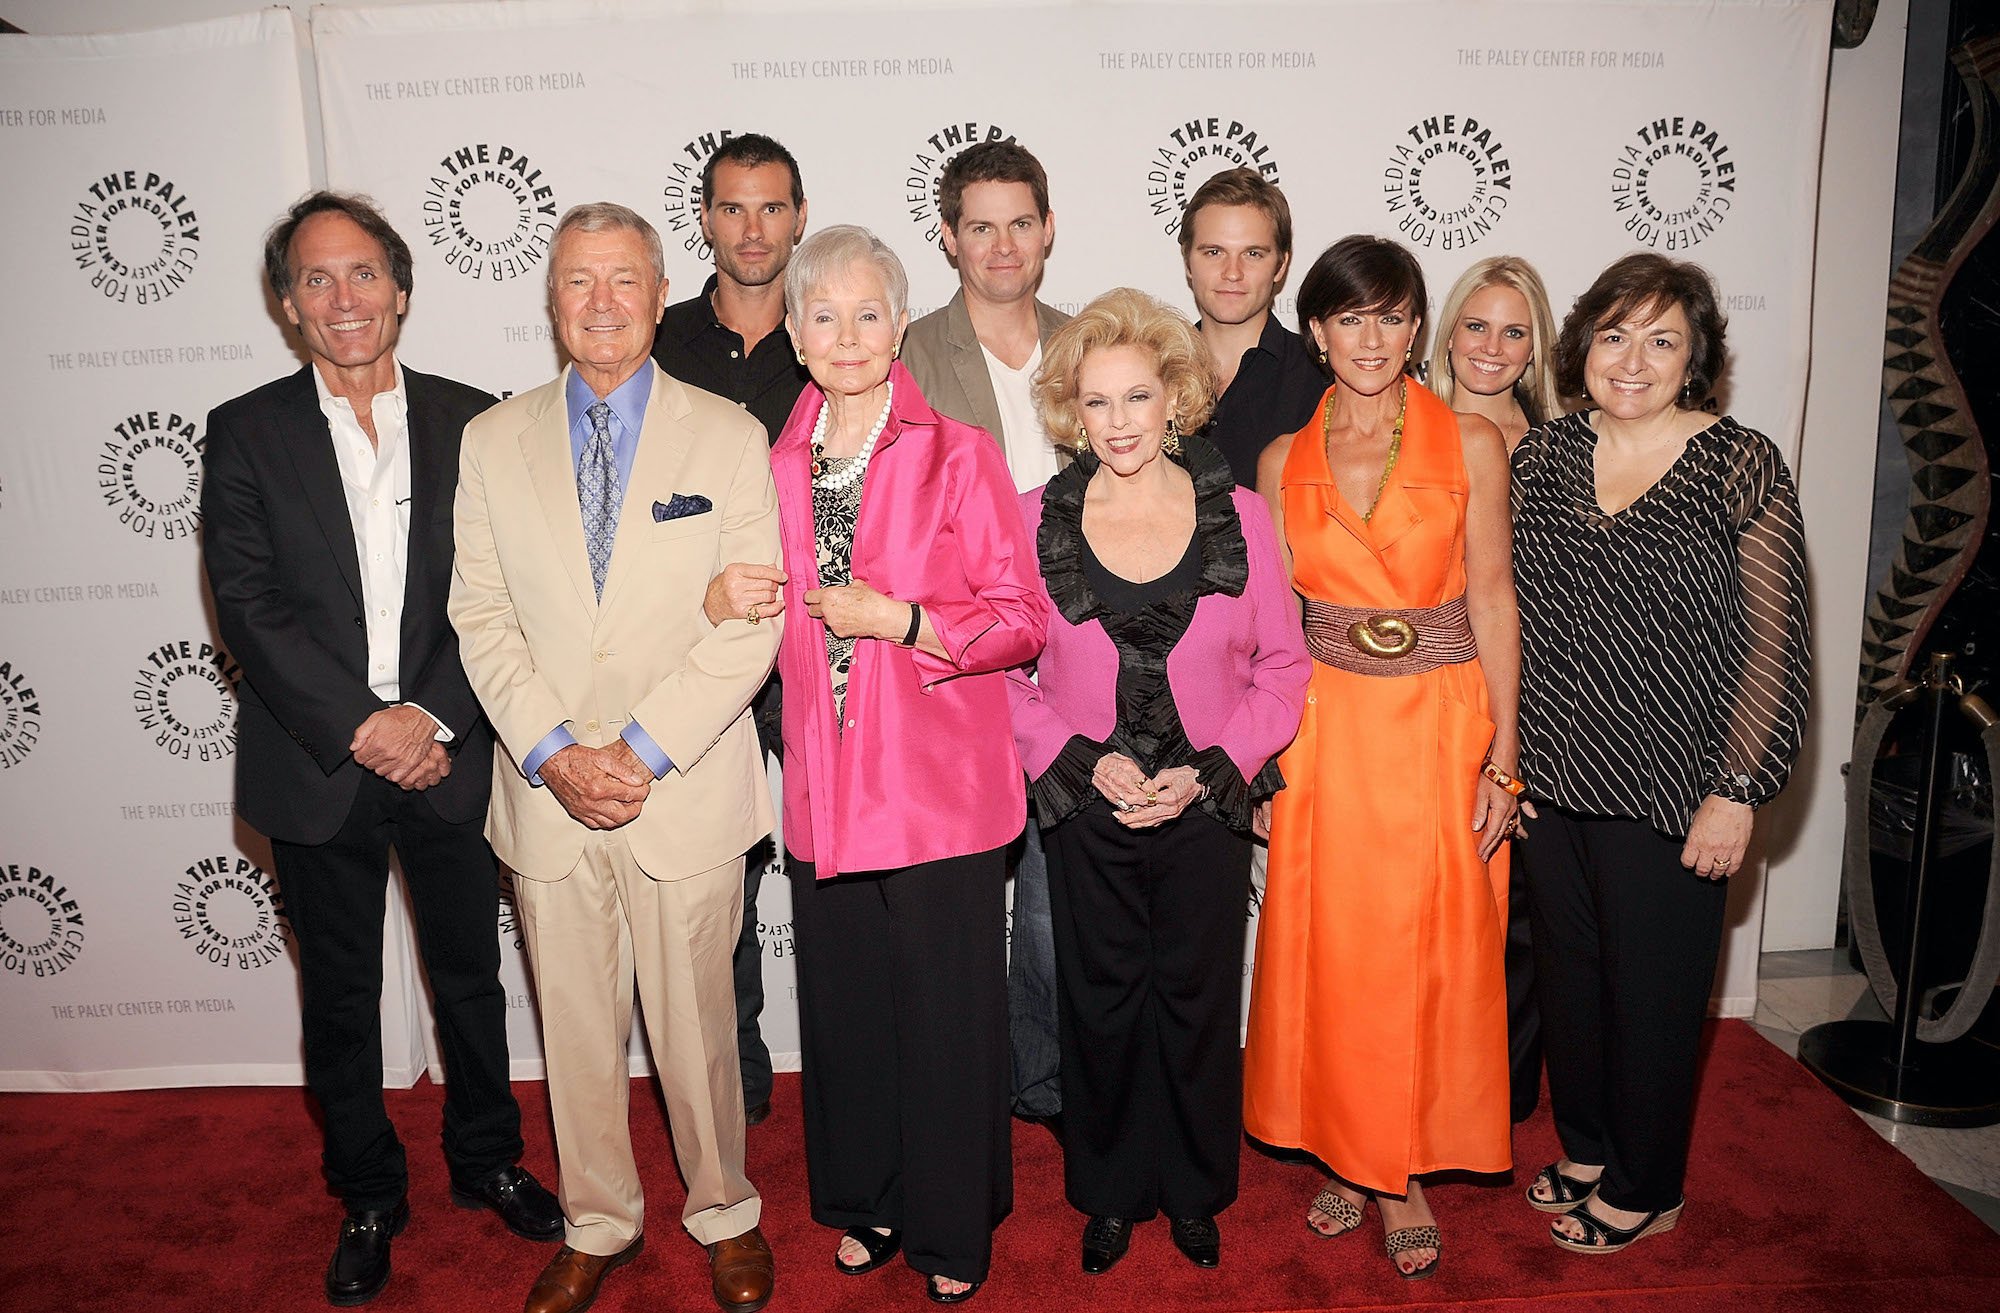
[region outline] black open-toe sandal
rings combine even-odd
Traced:
[[[1615,1253],[1648,1236],[1672,1230],[1678,1223],[1684,1204],[1677,1204],[1671,1208],[1650,1212],[1630,1228],[1619,1228],[1591,1214],[1587,1207],[1579,1206],[1566,1215],[1580,1223],[1586,1233],[1580,1241],[1564,1235],[1552,1225],[1551,1238],[1559,1245],[1574,1252],[1597,1255]]]
[[[1597,1187],[1599,1181],[1592,1179],[1588,1180],[1563,1174],[1559,1169],[1560,1163],[1551,1163],[1540,1170],[1525,1194],[1526,1201],[1534,1208],[1545,1213],[1568,1213],[1587,1200]],[[1536,1191],[1546,1180],[1552,1198],[1548,1200],[1536,1198]]]
[[[847,1228],[844,1235],[860,1244],[869,1256],[865,1263],[851,1265],[842,1261],[837,1250],[834,1260],[835,1268],[843,1274],[860,1275],[877,1269],[894,1257],[901,1250],[901,1231],[896,1229],[883,1234],[870,1227]]]
[[[927,1295],[932,1302],[942,1304],[954,1304],[968,1300],[979,1291],[983,1282],[976,1281],[970,1282],[965,1290],[954,1293],[947,1293],[940,1290],[933,1275],[924,1275],[924,1287]],[[953,1280],[957,1278],[945,1278]]]

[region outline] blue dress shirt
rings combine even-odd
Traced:
[[[653,368],[643,367],[603,399],[610,407],[609,427],[621,491],[628,489],[652,384]],[[579,466],[593,430],[588,411],[599,399],[577,371],[571,370],[565,388],[573,471]],[[671,760],[636,720],[629,720],[619,735],[657,778],[662,778],[673,768]],[[541,785],[540,768],[554,753],[577,743],[566,722],[557,726],[539,741],[520,766],[530,784]]]

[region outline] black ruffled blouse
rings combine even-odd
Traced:
[[[1091,784],[1095,763],[1109,751],[1125,754],[1150,776],[1176,766],[1193,766],[1209,794],[1197,804],[1234,831],[1249,832],[1254,805],[1284,787],[1275,758],[1248,781],[1221,746],[1194,749],[1182,724],[1167,676],[1167,659],[1192,622],[1199,599],[1211,593],[1240,597],[1248,583],[1248,555],[1241,522],[1232,499],[1235,482],[1229,466],[1211,445],[1198,438],[1183,438],[1184,450],[1175,460],[1188,470],[1195,486],[1196,526],[1185,557],[1167,576],[1136,585],[1110,573],[1096,558],[1082,532],[1084,493],[1100,462],[1087,451],[1051,480],[1044,491],[1037,547],[1042,575],[1057,610],[1071,625],[1100,621],[1119,654],[1115,726],[1105,742],[1074,734],[1043,774],[1030,782],[1041,825],[1046,829],[1091,806],[1110,806]]]

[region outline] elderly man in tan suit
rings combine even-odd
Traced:
[[[745,1114],[737,1065],[732,950],[740,930],[743,852],[773,827],[771,802],[748,706],[775,661],[779,621],[708,623],[703,592],[724,561],[778,562],[778,518],[764,432],[741,408],[669,378],[648,357],[667,293],[658,233],[624,206],[575,207],[559,223],[548,269],[553,319],[572,364],[556,380],[489,409],[466,427],[456,508],[457,553],[449,609],[468,676],[499,737],[488,838],[514,873],[526,944],[539,993],[567,1228],[565,1244],[528,1294],[526,1313],[575,1313],[595,1299],[602,1277],[640,1251],[644,1201],[629,1138],[626,1047],[635,974],[687,1194],[682,1223],[709,1250],[715,1300],[732,1313],[762,1309],[774,1284],[771,1254],[758,1229],[761,1200],[744,1175]]]

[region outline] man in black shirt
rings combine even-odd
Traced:
[[[749,134],[727,138],[705,163],[701,187],[701,232],[714,251],[715,270],[699,295],[666,309],[651,352],[661,368],[678,380],[738,403],[764,425],[768,440],[774,444],[809,378],[784,325],[784,271],[806,224],[807,208],[797,162],[788,150],[769,136]],[[757,1026],[763,1003],[762,954],[755,900],[773,849],[766,840],[749,853],[745,866],[743,929],[733,954],[739,1030],[738,1045],[747,1123],[757,1125],[769,1115],[772,1078],[770,1054]],[[779,753],[780,689],[775,672],[752,703],[760,744],[768,752]]]
[[[654,359],[674,378],[739,403],[763,424],[773,444],[809,378],[784,327],[783,273],[806,225],[807,209],[796,161],[782,145],[765,135],[749,134],[727,138],[704,165],[700,214],[703,237],[712,247],[716,270],[696,297],[670,306],[662,318],[653,349]]]
[[[1259,454],[1276,437],[1296,432],[1310,420],[1330,380],[1302,339],[1279,323],[1270,310],[1287,272],[1292,249],[1292,223],[1288,203],[1279,188],[1252,169],[1238,168],[1215,174],[1197,190],[1186,206],[1179,235],[1187,280],[1201,317],[1196,328],[1210,352],[1217,378],[1218,405],[1202,434],[1224,454],[1239,485],[1255,488]]]

